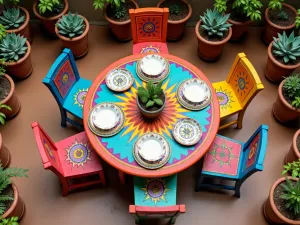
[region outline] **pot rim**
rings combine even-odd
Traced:
[[[300,134],[300,129],[294,134],[293,139],[293,143],[292,144],[294,152],[297,156],[299,159],[300,157],[300,151],[299,153],[300,149],[297,148],[297,144],[296,143],[297,139]]]
[[[23,7],[19,6],[16,6],[16,8],[20,8],[25,14],[26,19],[25,20],[25,21],[19,28],[15,29],[10,29],[6,30],[8,34],[9,33],[16,33],[21,31],[25,29],[28,25],[30,20],[30,16],[28,11]]]
[[[28,48],[26,54],[20,59],[16,62],[5,62],[4,65],[7,66],[14,66],[20,64],[26,60],[29,56],[31,52],[31,46],[27,39],[26,40],[26,44]]]
[[[289,30],[295,27],[296,23],[295,21],[292,25],[286,26],[281,26],[277,25],[270,20],[268,15],[269,9],[270,8],[266,8],[265,13],[265,19],[270,26],[276,29],[283,30],[283,31],[288,30]],[[295,15],[297,15],[297,12],[295,8],[288,4],[284,3],[281,4],[288,8],[290,8],[293,12],[294,10]]]
[[[233,20],[229,18],[228,21],[230,23],[234,25],[241,26],[249,25],[250,24],[254,22],[252,20],[248,20],[243,22]]]
[[[17,205],[17,203],[19,200],[19,196],[18,192],[19,193],[17,188],[15,184],[13,183],[11,183],[11,187],[13,188],[14,195],[14,199],[12,204],[8,210],[1,216],[4,218],[6,218],[13,212]]]
[[[9,100],[12,96],[15,90],[15,86],[14,82],[10,76],[6,74],[3,74],[3,75],[10,83],[10,88],[11,86],[10,91],[9,93],[3,101],[0,102],[3,104],[4,104],[9,101]]]
[[[300,221],[295,221],[287,218],[282,215],[277,208],[274,201],[274,192],[276,187],[281,183],[285,181],[285,177],[282,177],[275,181],[275,182],[272,186],[269,193],[270,204],[274,213],[283,221],[288,224],[291,224],[296,225],[300,224]],[[292,178],[291,176],[287,176],[288,179],[291,180],[298,181],[298,178]]]
[[[168,23],[172,24],[176,24],[185,23],[189,18],[190,20],[190,18],[192,14],[192,8],[190,4],[185,0],[177,0],[183,2],[187,5],[189,10],[188,9],[188,13],[187,16],[180,20],[175,20],[177,21],[169,20],[168,18]],[[164,2],[169,1],[167,0],[161,0],[157,3],[157,7],[161,8],[160,7],[160,5]]]
[[[131,22],[130,17],[128,20],[120,22],[118,21],[113,20],[108,17],[106,11],[109,4],[107,5],[106,5],[103,11],[105,19],[110,23],[118,25],[122,25],[129,24]],[[133,0],[128,0],[130,1],[135,5],[136,9],[139,8],[138,4]]]
[[[221,41],[213,42],[214,41],[209,41],[205,39],[201,36],[199,32],[199,28],[201,23],[201,21],[200,19],[196,25],[195,30],[195,32],[198,39],[199,39],[203,42],[210,45],[222,45],[229,41],[230,37],[231,39],[232,33],[232,29],[233,28],[229,27],[229,32],[226,38]]]
[[[300,109],[297,109],[291,106],[285,99],[282,92],[283,86],[285,82],[285,80],[283,80],[280,84],[278,88],[278,95],[280,99],[280,100],[285,106],[286,107],[290,110],[295,111],[300,113]]]
[[[87,19],[84,16],[77,14],[84,19],[85,26],[86,24],[85,30],[81,35],[72,39],[66,37],[60,34],[58,29],[56,25],[55,26],[55,32],[58,37],[64,41],[73,42],[83,39],[87,34],[89,31],[89,23]],[[57,21],[57,23],[59,22],[61,18]]]
[[[55,16],[51,17],[45,17],[41,15],[40,14],[36,9],[38,0],[35,0],[33,4],[33,11],[36,17],[37,16],[39,19],[44,20],[48,20],[46,21],[52,20],[56,20],[58,19],[68,11],[69,7],[69,5],[68,0],[63,0],[65,4],[65,7],[63,11],[59,14]]]
[[[300,61],[298,64],[294,65],[286,65],[276,60],[273,55],[271,51],[274,41],[274,40],[269,44],[268,49],[268,55],[271,61],[278,66],[285,69],[293,70],[299,67],[300,67]]]
[[[154,114],[160,112],[165,108],[166,102],[166,95],[164,91],[163,90],[164,97],[165,95],[165,100],[163,105],[158,110],[154,111],[149,111],[143,108],[140,104],[138,98],[139,100],[138,94],[136,100],[136,101],[139,109],[146,113],[150,114]]]

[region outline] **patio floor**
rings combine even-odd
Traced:
[[[61,189],[57,177],[49,171],[44,171],[31,128],[31,122],[38,121],[56,142],[76,133],[73,127],[65,128],[60,128],[60,114],[55,100],[49,91],[41,82],[51,65],[62,50],[60,41],[48,39],[41,34],[39,27],[35,27],[31,54],[34,70],[31,76],[27,79],[16,83],[16,90],[21,102],[21,111],[18,116],[0,128],[5,145],[9,148],[12,156],[11,166],[16,166],[29,169],[29,178],[14,180],[26,205],[26,213],[20,224],[25,225],[50,225],[54,224],[93,225],[110,225],[114,224],[133,225],[135,220],[128,214],[128,206],[134,202],[133,195],[132,181],[130,178],[126,185],[120,185],[117,175],[117,171],[103,161],[108,186],[72,193],[65,198],[61,196]],[[267,224],[262,214],[262,205],[268,195],[269,190],[274,181],[280,177],[284,157],[289,148],[296,129],[282,126],[275,121],[271,113],[271,109],[277,94],[277,86],[267,81],[264,75],[264,68],[267,58],[267,48],[260,39],[261,28],[252,28],[247,38],[239,43],[230,43],[226,45],[223,54],[217,63],[205,63],[197,57],[197,41],[194,32],[194,28],[187,28],[185,37],[177,43],[168,43],[169,52],[190,62],[202,70],[213,83],[225,79],[237,53],[245,52],[260,76],[265,88],[252,102],[246,112],[243,129],[238,130],[233,127],[226,130],[221,134],[242,141],[246,141],[258,126],[263,123],[269,125],[269,139],[264,171],[254,174],[241,186],[241,199],[236,199],[230,192],[226,194],[206,192],[194,192],[195,182],[195,176],[198,172],[195,165],[179,174],[178,181],[177,204],[186,204],[186,213],[179,217],[176,224],[200,224],[211,225],[224,223],[234,225],[260,225]],[[132,46],[131,42],[125,43],[119,43],[112,39],[107,31],[108,27],[101,27],[91,26],[89,38],[90,49],[87,56],[76,61],[81,76],[93,80],[99,72],[116,60],[131,54]],[[160,220],[153,223],[146,222],[143,224],[166,224],[166,220]]]

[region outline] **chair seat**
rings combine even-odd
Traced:
[[[96,173],[102,170],[102,167],[99,158],[97,154],[93,149],[90,144],[84,131],[80,133],[63,140],[56,143],[58,150],[59,157],[61,166],[63,170],[64,177],[71,177]]]
[[[240,164],[242,160],[242,153],[243,143],[218,135],[217,135],[214,141],[209,150],[205,155],[202,169],[202,174],[210,175],[214,176],[225,177],[233,179],[238,178],[238,173]]]
[[[85,80],[87,79],[80,78],[77,82],[72,88],[62,107],[74,115],[82,119],[83,115],[83,106],[86,95],[88,90],[92,83],[90,80]]]
[[[138,43],[133,45],[133,54],[150,53],[161,53],[168,54],[168,48],[166,43],[160,42],[141,42],[143,43]]]
[[[213,83],[213,86],[216,92],[217,96],[220,106],[220,117],[223,118],[230,115],[234,114],[242,110],[242,108],[233,90],[229,84],[225,81],[223,81],[221,82]]]

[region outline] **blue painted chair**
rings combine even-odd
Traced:
[[[67,114],[68,113],[78,118],[82,119],[83,115],[83,106],[86,95],[88,90],[92,83],[91,81],[86,79],[80,78],[78,70],[71,50],[66,48],[62,53],[56,60],[43,80],[43,83],[48,87],[55,98],[58,104],[61,114],[61,126],[66,128],[67,122],[79,127],[82,128],[82,125],[76,121],[68,117]]]
[[[139,224],[141,219],[161,217],[170,219],[169,224],[175,224],[177,218],[181,213],[185,213],[185,205],[176,205],[177,174],[169,177],[159,178],[150,178],[146,179],[137,177],[134,177],[134,191],[135,205],[129,205],[129,213],[133,215],[135,219],[136,224]]]
[[[227,138],[218,134],[210,148],[210,149],[202,161],[202,169],[201,174],[197,180],[196,191],[198,191],[203,188],[217,188],[235,191],[235,196],[239,198],[240,196],[240,187],[245,180],[255,172],[263,170],[263,165],[267,146],[268,136],[268,125],[261,125],[246,143],[241,142]],[[206,177],[235,181],[235,186],[231,186],[220,184],[204,183]]]

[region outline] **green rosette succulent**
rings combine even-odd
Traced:
[[[25,55],[28,48],[26,45],[26,38],[20,36],[20,34],[16,35],[15,33],[8,33],[0,42],[0,58],[5,59],[3,60],[7,62],[10,61],[17,61]]]
[[[25,16],[21,14],[21,10],[18,8],[14,7],[6,10],[3,10],[3,14],[4,15],[0,16],[0,23],[7,29],[14,29],[18,28],[23,24],[25,20]]]
[[[73,38],[79,36],[84,32],[85,28],[84,19],[76,13],[77,14],[72,14],[70,11],[67,15],[63,15],[61,19],[58,21],[56,25],[58,29],[60,34],[66,37]]]

